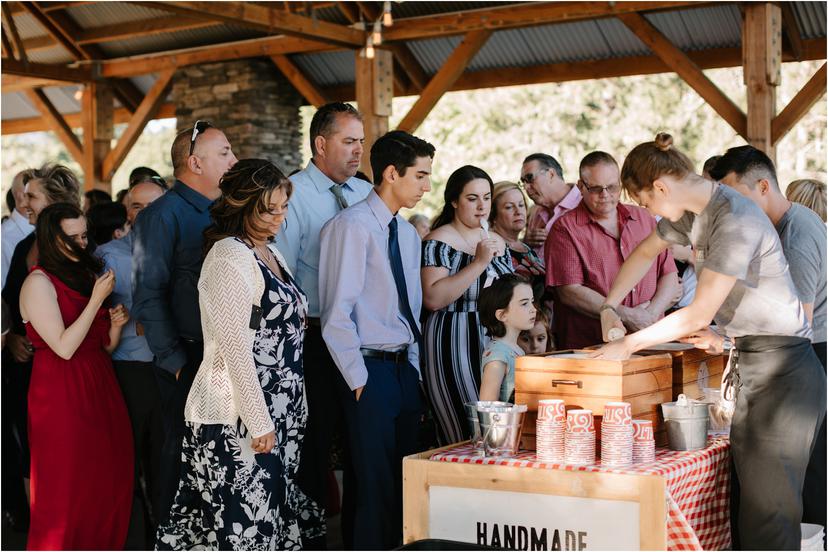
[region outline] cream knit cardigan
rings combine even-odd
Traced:
[[[264,280],[254,254],[246,245],[233,238],[225,238],[215,243],[204,260],[198,284],[201,321],[204,340],[204,355],[185,405],[185,421],[207,424],[235,425],[239,417],[252,437],[260,437],[274,430],[274,423],[266,404],[253,357],[253,346],[256,330],[249,328],[252,305],[260,305],[265,286]],[[281,254],[272,245],[271,249],[285,271],[286,265]]]

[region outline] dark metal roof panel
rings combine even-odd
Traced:
[[[803,2],[792,2],[792,6],[796,21],[802,34],[802,38],[807,39],[826,37],[826,2],[817,2],[805,1]]]
[[[170,12],[165,10],[149,8],[143,5],[127,2],[111,1],[113,2],[96,2],[92,4],[82,4],[68,7],[66,11],[78,24],[82,29],[91,29],[97,27],[163,17],[176,16]]]
[[[644,16],[675,45],[685,51],[694,51],[708,48],[731,47],[740,45],[741,29],[741,16],[738,8],[733,5],[723,5],[683,10],[648,14]]]
[[[314,54],[304,54],[291,56],[291,60],[315,83],[320,86],[335,86],[340,84],[351,83],[355,82],[355,52],[347,50],[343,51],[322,52]]]
[[[418,60],[427,74],[433,74],[437,72],[457,45],[462,41],[462,36],[452,36],[454,37],[439,38],[409,42],[408,45],[410,50]]]
[[[98,44],[107,57],[119,57],[137,55],[168,50],[174,50],[192,47],[209,45],[229,41],[234,41],[260,37],[262,33],[249,28],[236,25],[219,25],[215,26],[144,36]]]
[[[45,49],[30,51],[26,53],[29,61],[47,64],[62,64],[71,63],[76,60],[61,46],[55,46]]]

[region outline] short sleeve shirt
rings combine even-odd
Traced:
[[[669,242],[693,246],[696,256],[695,270],[698,277],[705,268],[737,279],[736,283],[715,316],[716,323],[730,338],[751,335],[784,335],[811,338],[811,330],[794,286],[778,235],[767,216],[756,204],[725,185],[719,185],[704,210],[698,215],[688,211],[675,223],[663,217],[657,225],[658,236]]]
[[[518,356],[523,356],[525,353],[517,347],[493,338],[484,350],[481,363],[481,377],[485,370],[486,364],[495,361],[503,362],[507,368],[500,389],[499,400],[505,402],[513,402],[514,398],[515,380],[515,361]]]
[[[595,220],[582,202],[578,207],[562,216],[552,227],[546,246],[546,283],[548,287],[571,285],[582,285],[606,297],[623,264],[638,244],[651,234],[656,225],[655,219],[643,208],[619,203],[617,207],[620,235],[619,240],[612,236]],[[554,324],[558,348],[580,348],[602,343],[600,320],[589,316],[566,305],[561,301],[554,301]],[[623,305],[633,307],[652,299],[658,288],[658,281],[662,276],[676,271],[676,266],[671,253],[667,250],[661,253],[654,264],[644,277],[622,301]]]
[[[792,279],[802,302],[813,304],[813,343],[824,343],[826,339],[826,227],[818,215],[803,205],[793,203],[776,225],[784,253],[789,265]]]

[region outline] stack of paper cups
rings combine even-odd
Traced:
[[[536,426],[536,453],[538,461],[552,463],[563,463],[565,454],[566,413],[564,401],[559,399],[544,399],[538,401],[538,416]]]
[[[573,465],[591,465],[595,463],[595,431],[593,414],[590,409],[568,410],[566,420],[565,449],[565,463]]]
[[[626,402],[610,402],[605,405],[601,428],[601,464],[616,467],[630,466],[633,462],[632,450],[633,446],[633,433],[631,409],[631,404]]]
[[[652,421],[648,420],[633,420],[633,463],[649,463],[655,461],[655,445]]]

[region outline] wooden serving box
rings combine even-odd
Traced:
[[[670,354],[672,358],[673,374],[673,393],[672,400],[677,400],[678,396],[683,393],[689,398],[699,400],[703,398],[705,388],[720,388],[722,375],[726,365],[728,356],[724,354],[711,354],[704,350],[680,343],[668,343],[645,350],[640,351],[636,354]]]
[[[528,405],[528,409],[523,428],[521,447],[530,450],[535,450],[535,429],[538,399],[564,399],[567,409],[582,408],[591,410],[596,418],[596,438],[600,440],[600,420],[606,403],[616,401],[629,402],[632,406],[633,418],[653,420],[656,445],[666,445],[666,435],[659,404],[673,400],[673,360],[670,355],[657,353],[638,355],[624,361],[578,358],[557,358],[553,355],[591,352],[587,350],[568,350],[517,357],[515,367],[515,403]]]

